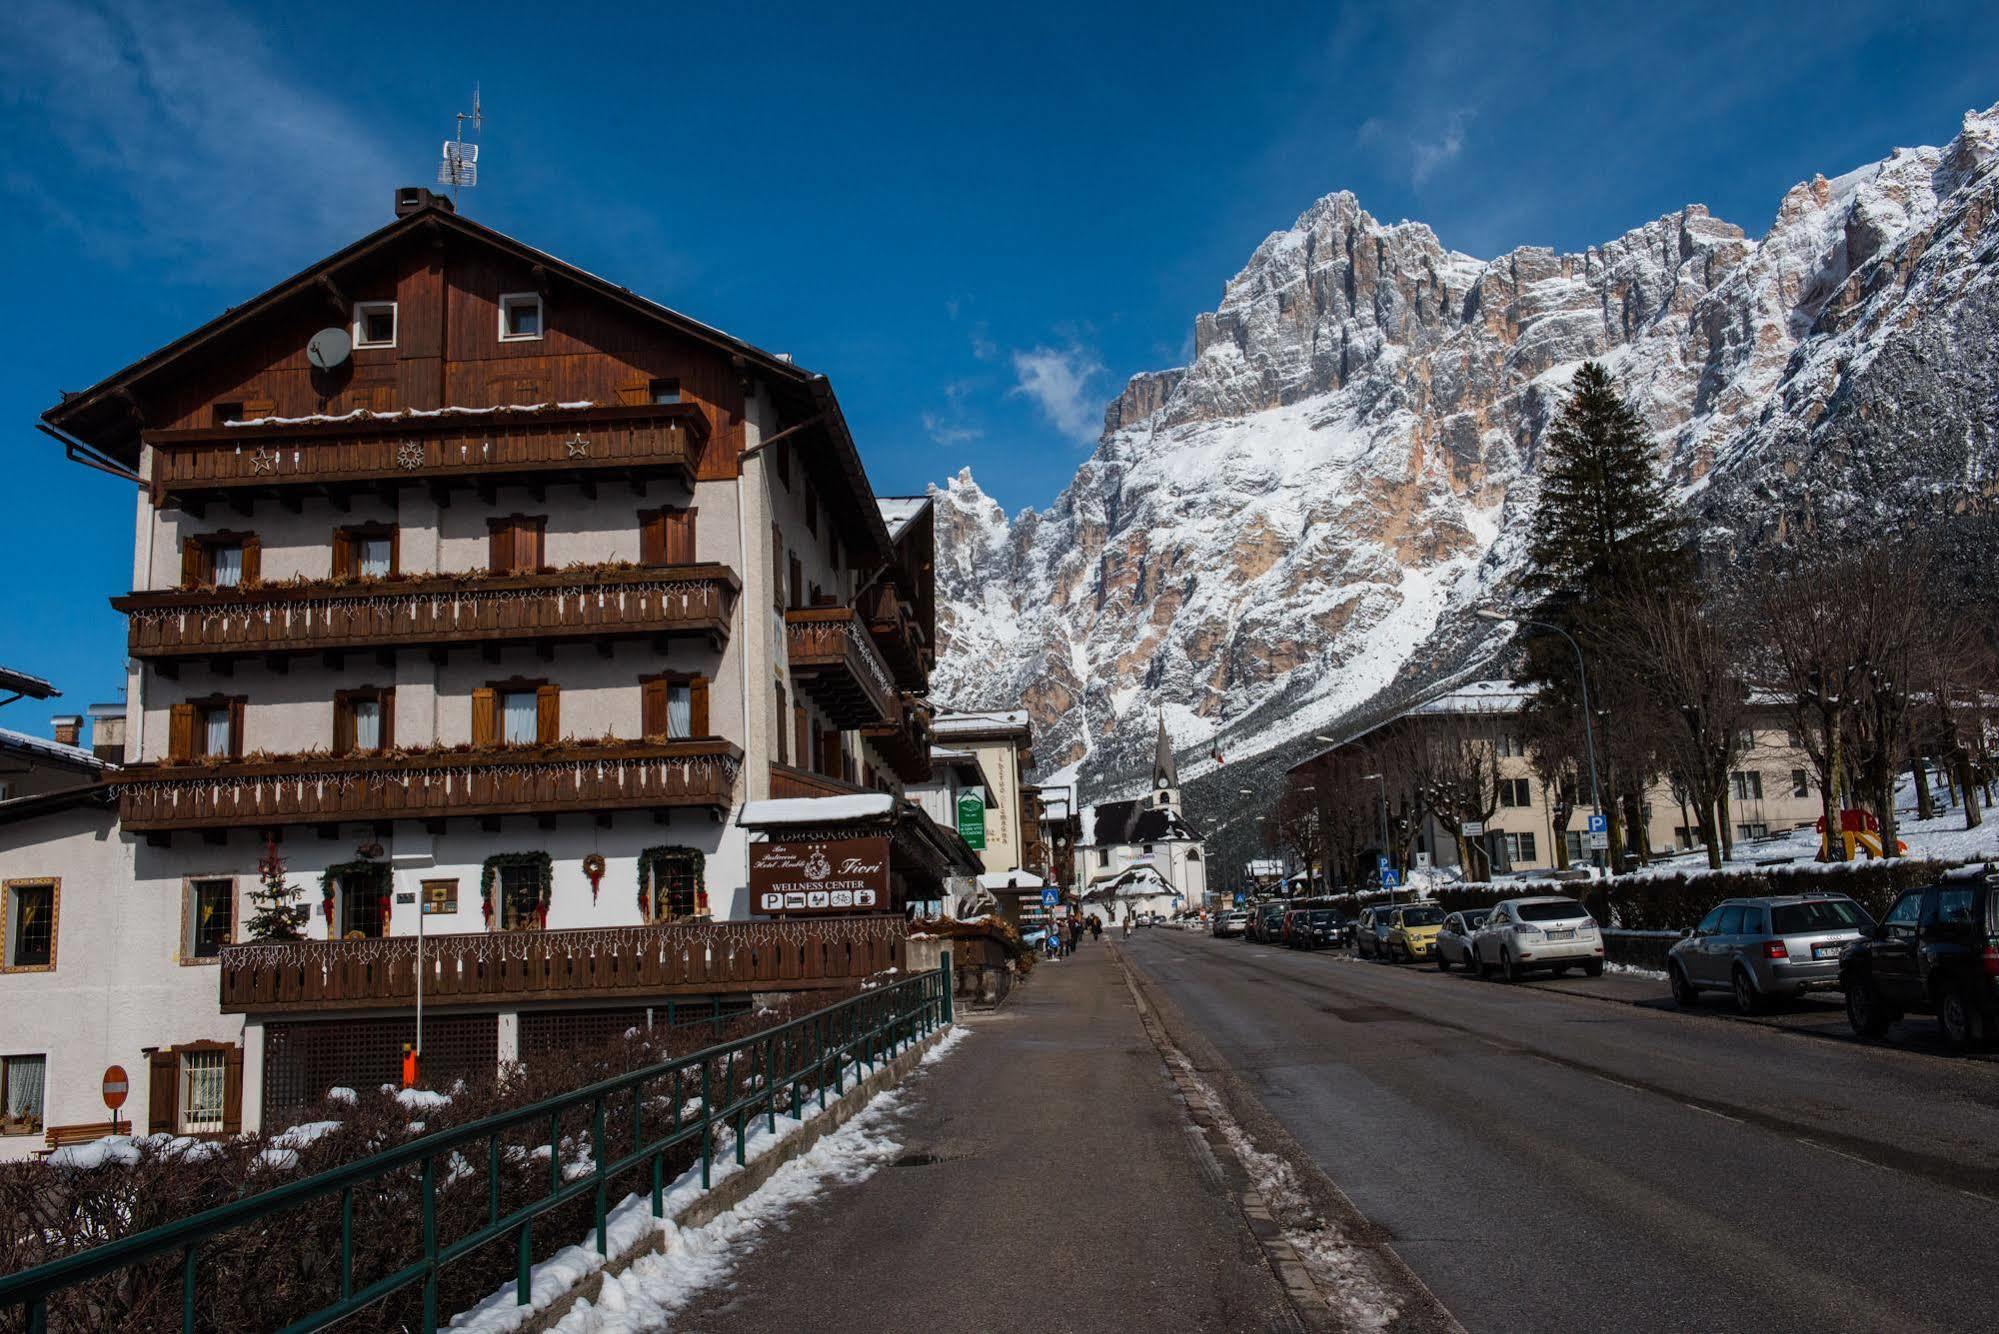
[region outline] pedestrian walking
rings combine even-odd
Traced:
[[[1093,941],[1100,939],[1102,932],[1102,923],[1099,917],[1092,915],[1089,919],[1089,927]]]

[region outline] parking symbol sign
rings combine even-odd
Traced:
[[[1588,818],[1588,832],[1595,833],[1607,833],[1607,817],[1600,813],[1592,813]]]

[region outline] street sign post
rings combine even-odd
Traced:
[[[1482,836],[1486,830],[1483,821],[1464,821],[1462,828],[1462,833],[1467,838],[1474,838]]]
[[[1608,850],[1607,817],[1600,813],[1592,813],[1588,818],[1588,828],[1587,847],[1594,852]]]
[[[1046,887],[1041,890],[1041,902],[1044,907],[1053,907],[1060,902],[1060,890],[1053,887]]]
[[[103,1075],[101,1090],[103,1101],[112,1114],[112,1131],[114,1135],[120,1133],[118,1113],[128,1098],[129,1084],[127,1073],[121,1065],[108,1066]]]
[[[1381,883],[1383,887],[1391,890],[1399,887],[1400,881],[1399,873],[1392,869],[1382,871],[1381,878]]]

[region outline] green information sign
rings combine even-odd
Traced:
[[[957,802],[957,830],[971,848],[982,851],[986,846],[985,825],[985,802],[980,794],[973,792],[960,793]]]

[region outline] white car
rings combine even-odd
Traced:
[[[1596,922],[1579,902],[1556,896],[1536,896],[1500,901],[1472,939],[1473,969],[1483,977],[1496,970],[1510,983],[1528,970],[1547,968],[1560,975],[1578,964],[1589,977],[1601,976],[1604,964],[1604,944]]]

